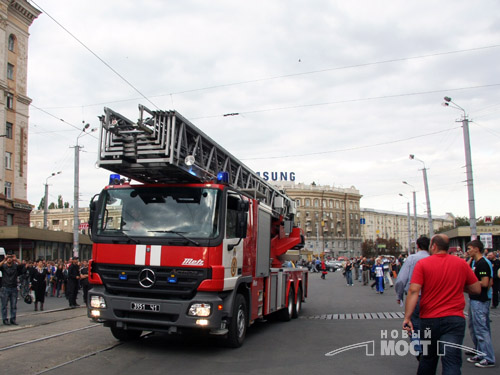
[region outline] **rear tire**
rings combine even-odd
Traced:
[[[297,295],[295,305],[292,316],[292,318],[297,319],[301,311],[302,303],[302,288],[299,286],[297,293]]]
[[[112,333],[114,337],[120,341],[131,341],[139,339],[142,333],[142,331],[136,330],[126,330],[121,328],[117,328],[113,326],[114,327],[110,327],[111,333]]]
[[[280,321],[290,321],[294,313],[295,309],[294,296],[294,292],[293,287],[290,287],[290,289],[288,295],[288,300],[287,307],[282,309],[278,312],[279,316]]]
[[[233,348],[237,348],[242,346],[244,340],[246,335],[246,331],[248,324],[248,317],[247,304],[245,299],[242,294],[238,293],[236,296],[235,301],[233,308],[233,314],[229,324],[229,331],[227,335],[226,342],[227,346]]]

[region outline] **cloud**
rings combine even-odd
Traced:
[[[500,6],[496,1],[483,1],[481,7],[467,1],[424,1],[400,4],[394,1],[304,2],[257,1],[249,3],[226,1],[152,1],[134,2],[90,0],[84,3],[38,0],[39,5],[124,78],[128,84],[43,13],[31,26],[28,89],[34,105],[54,115],[30,108],[28,196],[31,204],[40,202],[46,177],[58,169],[64,173],[49,180],[52,201],[60,194],[67,201],[73,201],[73,148],[84,121],[96,126],[105,105],[135,121],[139,102],[153,109],[175,109],[255,171],[296,171],[297,181],[349,187],[353,184],[363,196],[361,206],[404,211],[406,203],[397,193],[412,194],[400,181],[407,180],[416,188],[420,207],[425,207],[421,163],[407,159],[410,152],[425,161],[428,171],[433,214],[468,215],[463,138],[459,110],[441,107],[442,97],[449,94],[475,120],[470,125],[476,195],[477,216],[500,215],[495,205],[500,171],[493,162],[500,159],[498,120],[500,108],[499,82],[500,27],[496,19]],[[108,172],[94,169],[99,142],[93,134],[78,138],[84,149],[80,156],[80,197],[85,203],[106,184]],[[240,115],[222,117],[229,112]]]

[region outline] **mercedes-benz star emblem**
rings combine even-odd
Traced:
[[[150,269],[143,269],[139,274],[139,284],[144,288],[150,288],[155,284],[156,278],[154,271]]]

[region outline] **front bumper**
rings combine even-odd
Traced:
[[[194,298],[187,300],[154,299],[150,298],[138,298],[112,294],[108,293],[103,286],[94,286],[89,292],[89,302],[93,296],[102,296],[106,303],[106,308],[94,308],[89,305],[88,312],[88,317],[95,321],[104,323],[107,326],[115,326],[126,329],[161,331],[170,332],[172,327],[185,328],[204,328],[214,330],[218,330],[224,328],[229,313],[225,311],[224,300],[216,293],[197,293]],[[190,316],[188,313],[189,307],[195,302],[204,303],[209,303],[211,306],[211,312],[208,317]],[[137,310],[132,308],[133,303],[137,304],[154,305],[159,305],[158,311],[153,311]],[[99,311],[99,316],[96,316],[95,311]],[[202,325],[199,321],[203,320]]]

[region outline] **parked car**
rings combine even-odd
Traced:
[[[333,272],[343,267],[343,263],[342,261],[334,260],[327,260],[326,262],[325,260],[325,265],[328,271]]]

